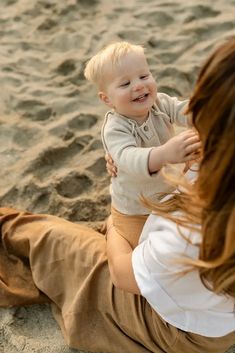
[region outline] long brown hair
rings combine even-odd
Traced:
[[[194,92],[189,102],[188,111],[192,116],[193,125],[199,133],[202,143],[202,154],[197,181],[192,185],[183,184],[183,191],[161,205],[148,204],[157,213],[174,220],[179,224],[190,227],[192,223],[201,224],[202,241],[200,247],[199,260],[186,259],[182,261],[199,269],[201,279],[208,288],[218,293],[227,293],[235,298],[235,193],[234,189],[235,181],[235,38],[231,38],[219,47],[208,59],[203,66],[199,75]],[[178,217],[170,215],[169,211],[181,210],[182,216]]]

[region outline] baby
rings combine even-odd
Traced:
[[[141,204],[139,197],[142,195],[154,201],[159,197],[156,193],[173,191],[171,187],[159,172],[164,165],[171,163],[182,163],[196,159],[200,146],[200,142],[197,134],[192,130],[187,130],[175,136],[173,124],[190,127],[190,120],[183,114],[188,101],[180,101],[163,93],[158,93],[156,83],[149,69],[145,56],[143,47],[139,45],[134,45],[127,42],[118,42],[109,45],[92,57],[86,66],[84,73],[86,78],[97,86],[99,98],[111,109],[106,114],[102,130],[102,139],[105,150],[112,158],[118,169],[118,175],[111,178],[111,184],[110,189],[112,201],[111,213],[116,231],[127,239],[133,248],[137,245],[142,228],[150,211]]]

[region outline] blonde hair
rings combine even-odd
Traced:
[[[121,42],[117,42],[110,44],[102,49],[88,61],[85,67],[84,74],[85,78],[89,81],[96,85],[96,86],[101,87],[105,80],[105,75],[108,65],[114,66],[118,64],[121,58],[122,58],[127,54],[132,52],[144,55],[144,48],[140,45],[132,44],[128,42],[123,41]]]
[[[198,269],[202,281],[207,288],[218,293],[227,293],[235,298],[235,193],[234,189],[235,181],[235,75],[235,38],[231,38],[217,49],[208,59],[202,68],[198,78],[194,92],[190,100],[188,110],[192,115],[193,124],[201,137],[203,153],[196,184],[190,186],[184,183],[184,192],[177,194],[171,199],[160,205],[155,205],[145,201],[155,212],[174,221],[178,224],[192,228],[191,224],[201,224],[202,241],[200,245],[199,259],[182,259],[182,262]],[[182,216],[173,216],[170,212],[180,210]]]

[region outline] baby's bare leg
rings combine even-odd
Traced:
[[[148,216],[146,215],[129,215],[123,214],[118,211],[112,207],[111,212],[114,226],[117,232],[127,240],[133,249],[138,245],[139,239],[141,233],[146,220]]]

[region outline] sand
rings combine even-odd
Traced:
[[[64,1],[50,0],[0,0],[0,82],[1,86],[0,105],[0,204],[11,206],[36,212],[55,214],[76,222],[86,222],[97,229],[109,213],[110,199],[108,189],[109,179],[105,170],[104,155],[100,139],[100,129],[106,108],[98,100],[95,89],[83,78],[84,64],[90,56],[106,44],[118,40],[127,40],[144,45],[152,71],[158,82],[158,90],[182,98],[189,97],[201,64],[216,45],[235,33],[235,0],[216,0],[212,1],[196,0],[128,0],[68,0]],[[37,305],[31,307],[0,309],[0,352],[9,353],[22,352],[26,353],[41,352],[59,353],[78,352],[67,347],[47,305]]]

